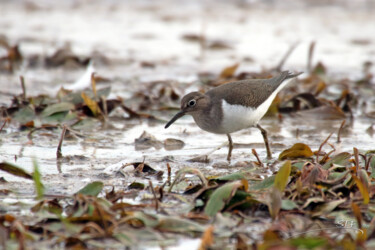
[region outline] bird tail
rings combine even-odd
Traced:
[[[296,77],[302,74],[303,72],[294,73],[287,71],[283,71],[280,76],[283,76],[283,80],[284,80]]]
[[[296,77],[304,72],[294,73],[288,71],[284,71],[279,74],[279,75],[274,77],[270,79],[269,78],[270,83],[275,89],[279,87],[280,85],[285,86],[286,82],[284,85],[283,83],[285,80],[290,79]]]

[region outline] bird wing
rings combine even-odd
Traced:
[[[222,97],[227,103],[234,105],[244,105],[244,106],[256,108],[269,98],[268,97],[277,89],[284,80],[295,77],[300,74],[293,75],[287,71],[283,71],[279,75],[269,79],[251,79],[238,81],[224,84],[209,91],[205,94],[211,97],[211,101],[214,96],[218,97]],[[213,98],[217,101],[219,99]]]

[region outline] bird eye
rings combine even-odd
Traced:
[[[188,106],[191,107],[195,106],[196,102],[197,101],[193,99],[188,102]]]

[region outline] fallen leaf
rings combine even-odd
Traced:
[[[275,188],[273,188],[271,192],[269,194],[268,209],[271,216],[274,221],[277,217],[281,208],[282,204],[282,195],[279,189]]]
[[[334,164],[342,166],[349,166],[350,164],[350,163],[349,159],[351,158],[351,154],[347,152],[343,152],[334,156],[330,159],[322,166],[324,170],[325,169],[329,169]]]
[[[45,190],[44,186],[41,180],[41,175],[39,171],[39,167],[35,159],[34,158],[33,163],[34,168],[33,177],[35,188],[37,195],[36,199],[39,199],[43,198],[44,194],[44,190]]]
[[[307,110],[305,110],[297,112],[297,115],[304,119],[328,120],[341,120],[346,118],[346,116],[342,109],[334,105],[322,105],[322,106],[315,108]]]
[[[154,136],[144,131],[141,135],[140,137],[135,139],[135,149],[138,150],[144,150],[153,147],[156,149],[160,149],[162,146],[163,145],[161,141],[157,140]]]
[[[205,250],[210,248],[214,243],[214,237],[213,233],[214,231],[214,227],[215,226],[211,225],[204,231],[202,238],[201,236],[201,243],[198,249],[201,250]]]
[[[102,182],[96,181],[88,184],[77,192],[76,194],[81,194],[91,196],[96,196],[102,191],[103,187],[104,186]]]
[[[313,156],[313,153],[309,146],[305,144],[301,143],[295,143],[291,148],[287,149],[280,153],[279,158],[279,160],[291,159],[302,158],[307,158]]]
[[[303,185],[312,185],[319,181],[323,181],[327,180],[329,172],[321,167],[321,165],[316,163],[317,164],[313,164],[309,162],[308,162],[304,164],[304,165],[301,172],[301,177]]]
[[[294,201],[287,199],[289,200],[285,200],[283,199],[281,203],[281,208],[284,210],[291,210],[297,208],[298,208],[298,206]]]
[[[31,175],[21,168],[17,166],[10,163],[5,162],[1,162],[0,165],[0,170],[4,171],[8,173],[16,176],[21,177],[28,179],[33,179],[32,175]]]
[[[313,217],[316,217],[320,216],[325,215],[333,211],[336,207],[345,202],[346,202],[346,199],[338,199],[340,200],[336,200],[328,202],[327,202],[321,205],[318,205],[314,210],[312,214]]]
[[[363,198],[363,204],[365,204],[365,205],[369,203],[370,198],[368,184],[368,180],[365,178],[361,177],[359,178],[354,175],[351,177],[354,179],[355,183],[357,186]],[[362,174],[360,174],[360,176],[366,174],[367,176],[367,173],[366,172]],[[362,170],[358,172],[361,173],[362,171]]]
[[[170,232],[179,233],[196,232],[200,233],[205,231],[204,227],[197,223],[191,220],[178,218],[179,217],[167,216],[169,217],[164,217],[159,219],[159,224],[154,228],[162,232]]]
[[[235,64],[231,66],[224,68],[220,74],[219,78],[229,78],[233,77],[235,72],[237,69],[239,65],[238,63],[236,64]]]
[[[280,191],[281,192],[283,192],[285,188],[288,183],[289,178],[291,170],[291,162],[288,160],[281,166],[278,172],[275,177],[274,187]]]
[[[276,176],[274,175],[271,176],[266,178],[262,181],[261,182],[254,185],[250,185],[250,189],[253,190],[257,190],[266,189],[272,187],[274,185],[275,179]]]
[[[50,105],[46,108],[43,111],[41,115],[44,117],[50,116],[56,113],[63,112],[67,112],[75,109],[75,105],[71,103],[65,102],[60,102],[62,103],[58,103]]]
[[[244,184],[240,181],[235,181],[223,185],[215,190],[210,197],[205,207],[204,212],[206,214],[210,216],[213,216],[220,212],[231,199],[234,195],[238,188],[240,188]]]
[[[94,117],[99,117],[97,116],[101,115],[101,111],[97,102],[92,99],[83,92],[82,91],[81,96],[85,104],[88,106],[92,113]]]
[[[182,149],[184,147],[185,143],[183,141],[176,139],[170,138],[166,138],[168,139],[164,140],[164,148],[167,150],[175,150]]]

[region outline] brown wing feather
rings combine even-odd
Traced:
[[[222,85],[211,90],[205,94],[211,97],[215,96],[224,97],[225,101],[233,105],[244,105],[248,107],[253,107],[255,108],[262,104],[277,88],[285,79],[292,78],[300,74],[291,74],[286,70],[277,76],[269,79],[252,79],[233,82]]]

